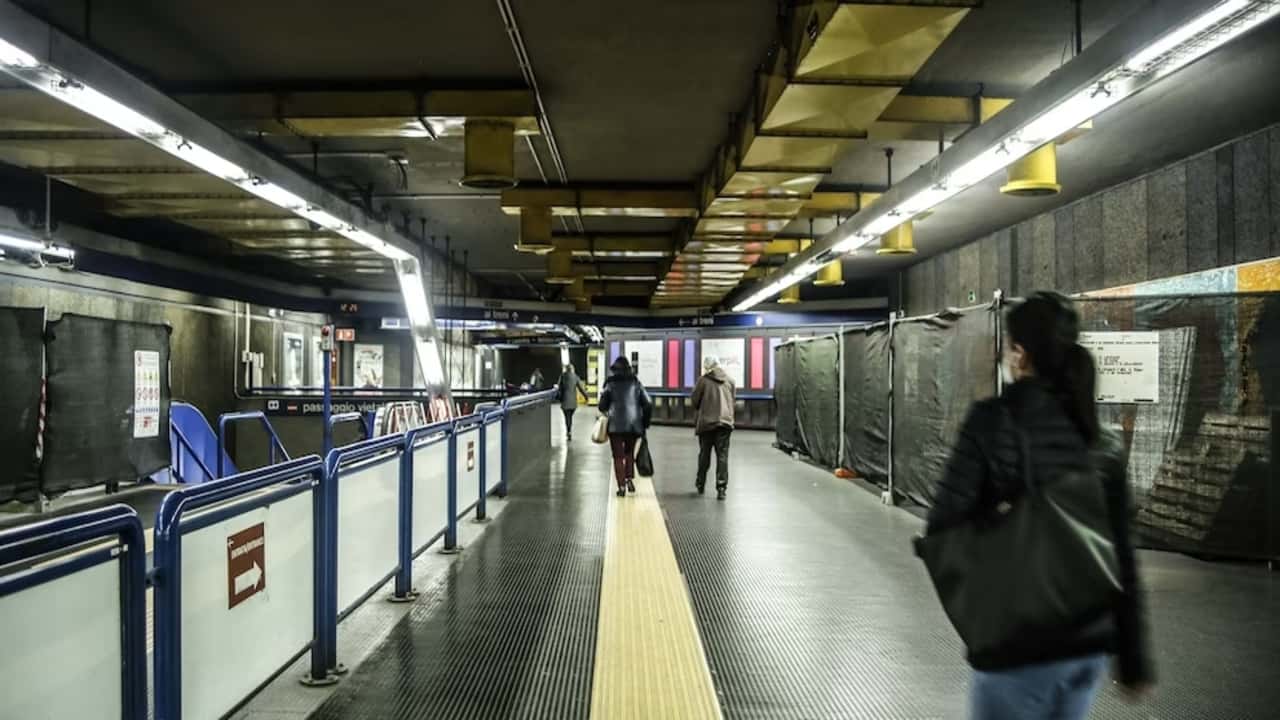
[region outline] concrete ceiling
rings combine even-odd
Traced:
[[[285,2],[178,0],[26,0],[18,3],[103,52],[170,94],[331,89],[526,89],[496,1],[480,0],[426,2],[319,0]],[[572,184],[694,184],[706,170],[750,92],[754,74],[779,36],[779,4],[774,0],[706,0],[558,2],[510,0]],[[1060,157],[1064,194],[1048,200],[1014,200],[975,190],[919,226],[916,238],[924,253],[935,252],[1259,126],[1276,119],[1276,82],[1258,56],[1277,67],[1275,27],[1186,74],[1099,120],[1097,131],[1064,147]],[[398,219],[408,212],[414,232],[426,218],[426,235],[470,251],[470,264],[501,293],[525,296],[546,266],[542,258],[513,251],[520,222],[491,197],[457,199],[463,160],[461,137],[314,138],[282,129],[260,136],[239,126],[228,129],[320,176],[326,184],[353,199],[372,188],[372,208]],[[990,0],[969,13],[916,74],[904,93],[1016,96],[1069,58],[1074,6],[1069,0]],[[894,178],[904,177],[938,151],[935,141],[856,141],[824,181],[829,186],[879,187],[886,182],[884,147],[894,147]],[[524,187],[558,179],[544,136],[516,142],[516,173]],[[1146,0],[1083,0],[1085,43],[1106,32]],[[590,217],[581,220],[586,232],[673,233],[679,220]],[[1148,129],[1155,119],[1204,114],[1205,98],[1232,105],[1233,112]],[[849,263],[849,272],[866,277],[894,270],[897,263],[858,259]],[[1231,77],[1217,77],[1211,69],[1230,62]],[[788,232],[807,232],[807,220],[789,225]],[[578,230],[572,221],[557,222],[556,231]],[[404,174],[387,157],[404,158]],[[328,282],[351,280],[334,272]]]

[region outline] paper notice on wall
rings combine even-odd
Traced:
[[[134,421],[133,438],[159,437],[160,432],[160,413],[161,385],[159,351],[134,351],[135,378],[134,399]]]
[[[637,378],[645,387],[663,387],[663,358],[662,354],[663,344],[661,340],[627,340],[625,344],[625,353],[632,364]]]
[[[354,383],[357,387],[366,388],[383,388],[384,369],[383,362],[383,345],[357,344],[354,347]]]
[[[1160,334],[1156,332],[1089,332],[1080,334],[1080,344],[1092,352],[1097,370],[1096,400],[1101,403],[1118,404],[1150,404],[1160,402]]]

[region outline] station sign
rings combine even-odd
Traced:
[[[272,416],[319,416],[323,414],[323,404],[321,399],[317,397],[311,397],[306,399],[269,399],[265,401],[263,410],[266,414]],[[333,401],[331,409],[332,414],[356,412],[366,413],[375,411],[387,401]]]
[[[265,536],[265,523],[259,523],[227,537],[227,559],[228,609],[232,609],[266,589]]]
[[[339,342],[356,342],[356,335],[355,328],[335,328],[335,340]]]

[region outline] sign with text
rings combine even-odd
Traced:
[[[227,546],[228,608],[232,609],[265,589],[266,584],[264,523],[259,523],[228,537]]]
[[[355,328],[335,328],[335,340],[339,342],[355,342],[356,338]]]
[[[1090,351],[1093,356],[1097,370],[1096,400],[1101,403],[1120,404],[1153,404],[1159,402],[1159,388],[1160,336],[1158,332],[1086,332],[1080,334],[1080,344]]]

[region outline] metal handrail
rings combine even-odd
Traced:
[[[277,448],[286,461],[290,459],[289,455],[270,422],[265,413],[261,411],[243,411],[223,414],[219,416],[217,432],[218,449],[217,464],[217,478],[222,478],[225,471],[225,456],[226,426],[232,422],[241,422],[251,420],[258,420],[269,436],[269,465],[275,465],[277,461],[276,454]]]
[[[346,423],[358,423],[361,428],[364,441],[370,439],[371,435],[369,426],[366,422],[363,414],[359,412],[336,413],[330,417],[328,421],[330,432],[338,425]]]
[[[181,449],[186,449],[186,455],[194,459],[197,465],[204,475],[207,480],[214,480],[218,479],[204,462],[182,430],[174,423],[170,422],[171,440],[175,435],[179,443]],[[182,473],[182,468],[178,467],[171,467],[172,472],[176,474],[179,481],[184,483],[187,482]],[[179,453],[179,458],[183,457],[183,453]]]
[[[507,399],[504,403],[508,409],[521,407],[546,400],[550,400],[554,398],[556,391],[555,389],[541,391],[518,396]]]
[[[147,718],[146,621],[145,597],[146,587],[146,549],[142,525],[135,510],[122,503],[108,507],[26,525],[0,532],[0,566],[32,559],[91,542],[113,537],[118,538],[124,549],[121,561],[124,568],[121,598],[122,676],[121,717],[132,720]],[[0,596],[55,580],[101,557],[71,554],[64,561],[46,564],[37,569],[0,578]],[[106,557],[113,557],[116,550],[103,551]]]

